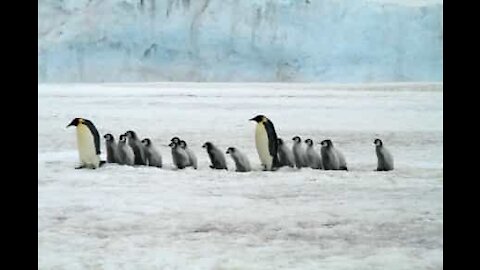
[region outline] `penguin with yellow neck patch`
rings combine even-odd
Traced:
[[[86,168],[95,169],[99,167],[105,163],[105,161],[101,161],[100,158],[101,151],[100,148],[100,136],[96,128],[93,123],[89,120],[82,118],[74,118],[71,122],[67,127],[74,126],[76,127],[78,153],[79,151],[80,166],[75,168],[77,169]]]
[[[257,116],[249,120],[257,122],[255,134],[255,139],[257,152],[259,156],[261,163],[265,170],[269,170],[269,171],[277,169],[279,166],[278,156],[277,154],[278,148],[278,144],[277,135],[273,124],[266,116],[262,115],[257,115]]]

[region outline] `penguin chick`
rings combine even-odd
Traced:
[[[298,136],[296,136],[292,138],[293,142],[292,150],[294,157],[296,167],[299,168],[308,167],[307,161],[306,152],[302,144],[301,138]]]
[[[239,172],[247,172],[251,171],[251,167],[248,159],[247,156],[237,149],[233,147],[229,147],[226,152],[228,155],[229,153],[232,158],[236,166],[236,171]]]
[[[181,147],[185,150],[187,154],[189,159],[188,166],[192,166],[195,169],[197,169],[197,159],[193,151],[188,147],[186,142],[184,140],[180,140],[179,143],[180,147]]]
[[[322,145],[321,152],[321,156],[323,164],[323,168],[326,170],[348,170],[347,167],[345,159],[343,155],[339,150],[335,148],[331,140],[327,139],[328,140],[323,140],[320,144]]]
[[[176,136],[172,138],[171,141],[172,142],[177,143],[175,144],[179,144],[180,140],[180,138]]]
[[[162,167],[162,158],[160,153],[154,146],[149,138],[145,138],[141,141],[144,146],[146,162],[148,166],[152,166],[160,168]]]
[[[278,145],[278,154],[280,166],[288,166],[293,168],[295,165],[295,161],[293,153],[291,149],[287,147],[283,140],[284,139],[279,138],[277,139]]]
[[[105,140],[106,145],[107,159],[107,163],[118,163],[119,158],[118,153],[118,147],[116,142],[115,139],[112,134],[108,133],[103,136]]]
[[[177,143],[173,142],[172,142],[168,145],[171,147],[172,159],[175,166],[179,169],[183,169],[187,166],[189,161],[188,159],[188,155],[184,149],[180,147]]]
[[[208,154],[211,162],[210,168],[215,169],[226,169],[227,171],[227,167],[225,157],[223,153],[214,145],[210,142],[207,142],[203,144],[202,148],[206,148]]]
[[[125,134],[128,139],[128,143],[131,147],[134,153],[135,159],[134,165],[146,165],[146,163],[144,147],[140,141],[137,135],[134,131],[130,130],[125,133]]]
[[[118,163],[122,165],[126,165],[133,166],[135,157],[132,148],[127,144],[127,140],[126,135],[122,134],[121,136],[120,134],[119,141],[117,146],[118,152],[117,150],[119,159]]]
[[[389,171],[394,169],[394,164],[393,157],[391,154],[380,139],[375,139],[374,141],[376,153],[378,161],[377,164],[377,171]]]
[[[307,146],[306,151],[307,160],[310,168],[315,169],[323,169],[323,166],[321,157],[319,153],[320,152],[315,151],[313,144],[313,141],[310,139],[306,139],[305,142]]]

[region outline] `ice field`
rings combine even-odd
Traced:
[[[357,269],[443,269],[443,84],[376,84],[368,85],[179,83],[152,83],[142,84],[38,84],[38,269]],[[261,172],[254,139],[255,123],[247,120],[258,114],[265,114],[274,124],[278,135],[291,147],[294,135],[317,142],[329,138],[345,155],[349,172],[283,168],[274,172]],[[75,116],[92,120],[101,135],[112,133],[117,139],[120,134],[132,129],[142,138],[149,137],[163,155],[164,168],[134,167],[109,164],[97,170],[75,170],[78,160],[75,129],[66,127]],[[207,153],[200,145],[209,140],[223,150],[233,145],[248,155],[254,171],[246,173],[234,172],[234,162],[227,156],[229,171],[210,170]],[[173,168],[170,151],[166,145],[174,135],[185,139],[198,158],[199,169],[177,170]],[[375,172],[376,158],[373,140],[380,137],[395,157],[395,170],[390,172]],[[102,156],[105,160],[105,142],[101,138]]]

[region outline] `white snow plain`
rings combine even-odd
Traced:
[[[321,85],[293,84],[152,83],[148,84],[74,84],[38,85],[38,269],[415,269],[443,269],[443,84]],[[303,139],[312,138],[316,143],[329,137],[346,156],[349,172],[283,168],[275,172],[261,172],[254,141],[254,123],[247,120],[258,114],[264,114],[272,120],[279,135],[291,145],[291,138],[297,134]],[[108,164],[98,170],[75,170],[78,160],[75,131],[65,127],[76,116],[92,120],[102,136],[108,132],[116,136],[130,129],[134,130],[142,137],[149,137],[160,150],[164,161],[164,168],[133,167]],[[207,153],[200,147],[208,139],[224,150],[231,146],[240,148],[250,159],[254,171],[247,173],[233,172],[234,162],[227,156],[229,171],[210,170]],[[199,158],[199,169],[174,170],[167,142],[175,135],[186,140]],[[394,155],[396,170],[389,172],[375,172],[376,160],[373,139],[379,137]],[[105,144],[102,139],[102,158],[105,159]]]

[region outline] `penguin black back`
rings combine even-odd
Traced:
[[[278,154],[277,156],[278,150],[278,143],[277,138],[278,138],[272,122],[267,118],[267,120],[264,124],[267,131],[267,133],[269,141],[269,149],[271,156],[272,154],[273,160],[272,167],[275,168],[279,167]]]

